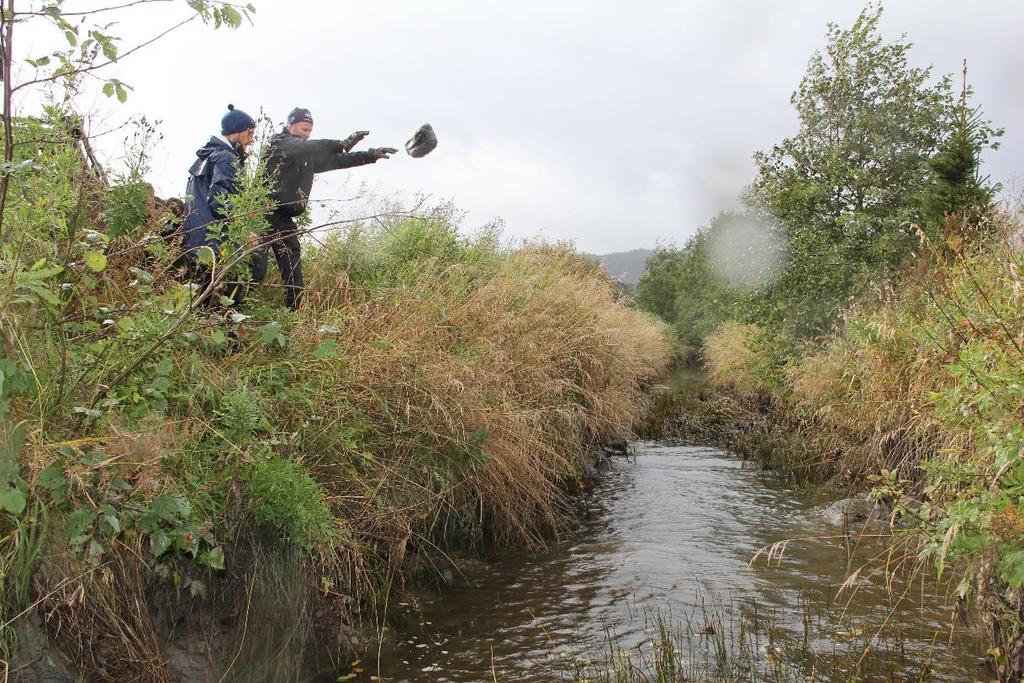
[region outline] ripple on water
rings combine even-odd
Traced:
[[[510,556],[467,577],[467,583],[420,599],[419,627],[397,635],[403,644],[414,631],[421,647],[383,643],[379,674],[391,681],[537,681],[538,671],[551,671],[551,654],[567,649],[600,648],[610,628],[627,643],[644,639],[643,611],[669,609],[683,616],[699,605],[718,605],[733,617],[754,602],[762,613],[773,612],[781,627],[796,634],[802,627],[804,601],[817,607],[812,642],[824,649],[835,646],[835,633],[854,630],[858,620],[879,624],[887,618],[900,624],[904,648],[910,653],[928,651],[935,630],[948,627],[952,613],[939,598],[925,596],[924,604],[890,614],[889,597],[879,576],[864,581],[848,603],[834,599],[851,566],[855,567],[881,552],[881,541],[861,542],[850,559],[834,527],[815,511],[823,502],[720,450],[645,443],[637,445],[635,458],[615,459],[610,469],[601,475],[588,499],[589,519],[546,551],[529,557]],[[966,680],[979,673],[978,658],[967,654],[967,647],[958,656],[956,648],[944,650],[938,680]],[[782,562],[770,567],[750,561],[758,549],[787,538],[813,539],[791,543]]]

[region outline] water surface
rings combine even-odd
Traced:
[[[978,653],[984,650],[976,627],[952,628],[954,613],[944,593],[926,577],[886,582],[884,539],[870,537],[882,530],[864,529],[860,540],[845,539],[843,526],[824,512],[829,500],[786,484],[770,474],[718,449],[638,443],[633,458],[615,458],[586,498],[588,513],[578,526],[541,554],[514,555],[470,566],[451,588],[403,599],[393,628],[363,669],[388,681],[559,681],[568,662],[601,652],[610,634],[621,647],[650,646],[652,611],[668,617],[670,621],[731,639],[757,631],[764,657],[806,644],[817,656],[843,662],[824,679],[842,679],[857,669],[849,663],[861,660],[863,680],[918,680],[964,681],[989,679]],[[780,560],[753,559],[759,550],[784,539],[793,539]],[[713,661],[714,637],[698,638],[692,658]],[[860,567],[859,579],[837,596],[840,586]],[[872,652],[860,657],[867,644]]]

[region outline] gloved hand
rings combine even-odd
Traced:
[[[369,135],[369,131],[356,131],[342,141],[343,148],[346,153],[351,151],[352,148]]]
[[[389,156],[398,152],[398,150],[394,148],[385,147],[383,148],[372,148],[367,151],[376,159],[387,159],[391,157]]]

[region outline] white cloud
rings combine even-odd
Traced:
[[[454,201],[468,212],[468,229],[502,216],[513,235],[543,234],[556,239],[575,239],[583,250],[604,251],[652,246],[659,237],[681,241],[722,208],[729,208],[754,171],[749,156],[795,130],[795,120],[788,100],[813,50],[821,46],[827,20],[847,25],[863,6],[862,0],[761,2],[524,0],[515,3],[397,0],[385,3],[256,0],[255,26],[232,32],[191,25],[118,64],[117,74],[135,87],[127,105],[117,109],[101,98],[95,109],[107,127],[137,111],[160,121],[164,139],[153,160],[153,180],[162,194],[180,193],[195,150],[214,129],[229,102],[254,114],[261,108],[279,121],[293,105],[312,108],[318,136],[342,137],[359,128],[373,131],[367,144],[398,146],[423,122],[433,123],[441,142],[436,151],[422,160],[401,157],[330,177],[316,186],[316,199],[346,199],[365,185],[373,196],[422,193]],[[998,180],[1014,176],[1024,158],[1024,132],[1014,130],[1023,102],[1018,80],[1024,58],[1016,47],[1024,3],[998,0],[970,4],[906,0],[890,3],[882,27],[890,37],[906,32],[915,43],[914,58],[944,71],[956,70],[963,55],[971,59],[971,77],[988,116],[1012,127],[989,169]],[[158,5],[129,13],[120,28],[127,44],[155,35],[181,15],[181,7]],[[111,134],[100,146],[116,156],[123,135]]]

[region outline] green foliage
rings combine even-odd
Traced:
[[[755,157],[757,176],[744,198],[752,208],[775,220],[781,239],[790,246],[790,260],[784,272],[754,300],[754,310],[759,321],[785,326],[801,335],[816,334],[831,325],[848,298],[872,278],[897,265],[917,244],[910,222],[918,222],[917,199],[927,188],[929,161],[949,133],[954,105],[948,76],[932,84],[930,70],[911,67],[907,61],[911,45],[903,39],[886,43],[878,29],[881,7],[867,7],[849,30],[829,25],[825,50],[815,53],[792,100],[800,120],[800,132]]]
[[[407,285],[415,281],[422,271],[432,263],[453,266],[450,274],[454,283],[461,278],[464,286],[471,286],[471,281],[466,279],[468,269],[480,269],[486,273],[488,264],[495,265],[499,262],[501,248],[496,225],[487,226],[475,237],[467,237],[459,233],[457,216],[451,207],[444,206],[427,215],[388,222],[384,225],[357,224],[350,226],[342,233],[332,234],[311,252],[311,280],[325,280],[343,271],[351,285],[365,296],[386,288]]]
[[[700,229],[681,249],[659,248],[648,260],[645,273],[637,284],[636,303],[643,309],[656,314],[673,324],[681,340],[697,348],[723,323],[730,320],[759,320],[757,304],[760,300],[762,288],[769,285],[786,257],[779,245],[772,243],[771,230],[749,213],[722,212],[706,227]]]
[[[975,229],[990,206],[994,190],[979,174],[980,151],[994,147],[1002,131],[992,127],[969,102],[972,92],[965,78],[959,101],[953,97],[950,77],[932,78],[931,71],[909,65],[910,44],[904,37],[890,43],[880,35],[881,6],[869,5],[848,30],[829,24],[826,47],[813,55],[792,101],[800,122],[799,132],[756,156],[757,176],[743,196],[746,214],[721,214],[680,248],[660,248],[650,259],[635,296],[639,306],[674,324],[683,342],[697,346],[727,319],[753,323],[784,336],[812,338],[832,328],[851,302],[885,280],[897,275],[921,244],[920,229],[943,253],[947,244],[957,253],[966,241],[978,238]],[[726,239],[738,221],[757,225],[766,242],[760,244]],[[736,274],[762,269],[745,283]],[[778,249],[777,258],[764,258],[771,249]]]
[[[636,284],[635,301],[640,308],[655,314],[670,323],[674,323],[676,312],[675,304],[681,272],[685,269],[685,250],[680,250],[669,246],[659,245],[646,260],[644,273]]]
[[[334,530],[334,518],[324,498],[323,492],[310,475],[297,463],[271,453],[257,453],[246,468],[243,502],[246,511],[256,523],[268,525],[280,531],[285,538],[307,549],[330,543]]]
[[[994,196],[1000,187],[991,185],[980,173],[981,153],[985,148],[998,149],[999,143],[994,141],[1003,134],[1003,129],[994,129],[982,116],[980,109],[969,104],[973,91],[966,81],[966,61],[963,73],[963,84],[960,98],[952,113],[951,132],[929,163],[932,181],[921,195],[923,225],[935,243],[951,236],[942,233],[953,225],[962,231],[977,228],[983,216],[990,210]],[[954,219],[947,224],[947,217]]]
[[[270,430],[271,426],[267,418],[267,406],[260,394],[243,385],[223,395],[215,412],[215,424],[230,444],[244,444],[253,441],[257,434]]]
[[[105,204],[103,219],[107,227],[107,234],[112,237],[139,234],[150,218],[150,204],[153,195],[151,187],[139,177],[125,179],[110,188],[105,196]]]

